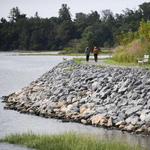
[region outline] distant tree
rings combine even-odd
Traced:
[[[26,17],[26,15],[25,14],[21,14],[19,8],[17,7],[15,7],[10,10],[10,14],[8,18],[9,18],[11,22],[15,22],[19,20],[20,19],[25,19]]]
[[[146,2],[140,5],[139,6],[139,7],[142,12],[143,17],[145,21],[148,20],[150,20],[150,2]]]
[[[4,24],[8,22],[7,21],[5,18],[1,18],[0,21],[0,23]]]
[[[34,17],[37,18],[39,18],[39,16],[38,12],[35,12],[35,13]]]
[[[15,7],[10,10],[9,18],[8,22],[5,18],[0,18],[0,50],[11,50],[16,49],[33,50],[44,50],[48,49],[53,50],[61,50],[67,47],[71,47],[73,50],[76,49],[81,53],[88,44],[91,47],[95,46],[100,46],[110,47],[122,42],[127,43],[132,40],[140,34],[140,37],[148,38],[149,30],[149,26],[145,22],[150,19],[150,2],[140,4],[139,9],[135,10],[128,9],[124,10],[121,14],[113,14],[111,10],[107,9],[102,11],[101,15],[96,11],[92,11],[87,14],[81,12],[76,14],[75,19],[72,21],[70,9],[67,4],[63,4],[59,10],[59,17],[44,18],[40,18],[37,11],[33,17],[26,17],[26,14],[21,13],[18,7]],[[141,20],[146,21],[140,26]],[[138,30],[139,26],[141,27],[139,33]],[[121,40],[117,40],[120,38]]]
[[[86,27],[88,26],[88,16],[86,14],[82,13],[76,13],[76,16],[74,22],[77,29],[77,38],[81,38],[81,35]]]
[[[71,21],[71,14],[69,10],[71,8],[67,7],[67,4],[62,4],[61,10],[60,8],[59,11],[59,19],[62,21]]]
[[[100,19],[100,16],[97,11],[92,11],[89,15],[88,13],[87,19],[88,23],[87,21],[88,25],[92,25],[98,23],[99,23]]]

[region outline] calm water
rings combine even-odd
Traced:
[[[150,137],[128,134],[129,133],[122,134],[122,132],[114,130],[109,130],[88,126],[83,125],[76,123],[63,123],[59,120],[51,119],[47,119],[31,115],[21,114],[15,111],[9,110],[4,110],[3,108],[4,104],[0,102],[0,138],[13,133],[20,133],[31,132],[41,134],[59,134],[67,132],[71,132],[84,133],[93,134],[102,139],[112,140],[116,139],[116,140],[132,144],[138,144],[148,148],[149,150],[150,144]],[[22,88],[27,85],[32,81],[38,78],[38,77],[63,60],[63,57],[59,56],[10,56],[0,53],[0,96],[7,95],[14,91],[16,91]],[[0,145],[0,149],[5,145]]]

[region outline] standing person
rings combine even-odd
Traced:
[[[89,60],[90,55],[90,51],[89,47],[86,47],[85,49],[86,59],[87,63]]]
[[[100,49],[95,46],[93,50],[94,58],[95,62],[97,62],[98,58],[99,51]]]

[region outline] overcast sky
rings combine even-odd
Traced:
[[[7,18],[9,14],[11,8],[18,6],[21,12],[27,14],[27,16],[34,16],[34,15],[36,11],[38,12],[40,17],[47,17],[49,18],[53,16],[58,16],[58,11],[61,7],[61,4],[65,3],[66,4],[70,7],[70,10],[73,17],[75,16],[75,13],[81,12],[85,13],[89,13],[92,11],[96,10],[100,13],[102,10],[106,9],[110,9],[114,12],[112,13],[120,13],[126,8],[134,9],[138,8],[138,5],[143,3],[144,2],[150,2],[150,0],[0,0],[0,18],[2,17]]]

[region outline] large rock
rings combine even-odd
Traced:
[[[103,125],[108,122],[107,118],[103,115],[102,114],[98,114],[94,116],[93,115],[91,119],[92,125]]]
[[[93,91],[97,90],[99,82],[98,84],[98,82],[94,82],[92,85],[92,89]]]

